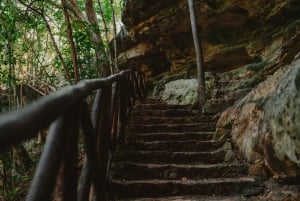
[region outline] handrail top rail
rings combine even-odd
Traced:
[[[32,103],[21,109],[2,114],[0,114],[0,153],[7,149],[14,144],[20,143],[21,141],[30,139],[36,136],[39,131],[44,128],[61,115],[68,110],[72,108],[76,104],[78,104],[81,100],[89,95],[92,91],[106,87],[110,85],[114,82],[119,80],[127,74],[135,72],[131,70],[124,70],[117,74],[111,75],[105,78],[94,79],[88,80],[81,80],[78,84],[65,87],[49,95],[41,97],[38,101]]]

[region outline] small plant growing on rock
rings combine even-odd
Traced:
[[[250,71],[254,71],[256,72],[264,68],[268,63],[267,61],[262,61],[258,63],[254,63],[247,66],[247,70]]]
[[[225,120],[222,126],[222,127],[227,129],[231,129],[233,124],[232,120],[228,119],[226,121]]]

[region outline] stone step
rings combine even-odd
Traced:
[[[126,130],[130,133],[134,132],[135,133],[144,133],[163,132],[179,132],[194,131],[211,132],[215,131],[215,124],[213,123],[193,123],[191,124],[154,124],[150,125],[134,124],[128,125]]]
[[[135,151],[137,150],[130,151],[126,151],[122,150],[122,151],[117,152],[115,156],[114,161],[118,162],[123,161],[137,162],[144,163],[153,163],[166,164],[170,163],[185,164],[206,164],[221,163],[225,161],[225,159],[226,151],[222,150],[210,152],[185,152],[151,151]]]
[[[151,198],[144,198],[132,199],[128,199],[118,200],[121,201],[251,201],[255,200],[253,198],[249,198],[242,196],[201,196],[193,195],[195,196],[189,195],[191,196],[177,196],[169,197]],[[261,199],[255,198],[256,201],[258,201]],[[262,199],[261,201],[267,201],[263,199]]]
[[[165,104],[164,101],[163,101],[159,99],[156,99],[146,98],[144,99],[140,99],[136,101],[136,104]]]
[[[177,133],[179,132],[174,133],[164,132],[156,132],[158,133],[154,133],[140,134],[141,133],[132,134],[128,133],[126,137],[127,140],[149,141],[157,141],[161,140],[161,141],[165,140],[167,141],[190,140],[196,140],[205,141],[212,140],[215,134],[213,133],[215,132],[183,132]]]
[[[217,117],[212,115],[213,116],[208,116],[198,115],[182,117],[166,117],[148,116],[144,116],[142,113],[138,115],[133,115],[131,116],[129,122],[131,123],[148,125],[146,124],[160,124],[167,123],[171,124],[188,123],[212,123],[216,121]]]
[[[136,151],[175,151],[188,152],[195,151],[193,152],[209,151],[213,151],[221,147],[225,142],[225,140],[202,141],[189,140],[185,140],[183,141],[152,141],[148,142],[140,141],[126,141],[126,143],[122,145],[120,145],[120,149],[131,151],[135,150]]]
[[[162,103],[154,104],[145,104],[139,103],[141,104],[136,104],[134,108],[136,110],[159,110],[176,109],[187,109],[191,108],[191,105],[170,105]]]
[[[148,116],[165,117],[179,117],[190,116],[201,115],[201,112],[198,110],[180,109],[173,109],[159,110],[155,110],[151,109],[147,110],[143,109],[144,110],[133,110],[131,113],[131,115],[139,115]]]
[[[110,191],[118,197],[123,198],[154,197],[170,196],[191,195],[217,195],[215,196],[224,195],[238,195],[249,196],[259,194],[263,189],[263,183],[251,177],[241,177],[239,178],[226,178],[212,179],[190,180],[150,180],[128,181],[112,180],[110,187]]]
[[[232,201],[249,200],[244,197],[255,195],[263,191],[263,181],[247,176],[248,172],[247,167],[243,164],[239,164],[231,148],[230,142],[230,138],[225,137],[221,140],[214,140],[215,130],[215,124],[218,117],[216,113],[233,103],[231,100],[223,101],[218,99],[208,102],[207,107],[209,108],[204,115],[197,110],[190,109],[190,106],[166,105],[161,100],[142,100],[137,103],[132,112],[126,130],[126,139],[119,144],[109,172],[110,180],[108,187],[109,192],[113,199],[110,200],[120,200],[125,199],[132,201],[135,199],[142,201],[152,201],[183,200],[190,201],[197,200],[218,201],[234,200]]]
[[[247,168],[242,164],[204,164],[200,165],[180,164],[147,164],[137,163],[126,162],[122,163],[116,163],[112,166],[111,175],[113,179],[122,180],[141,180],[154,179],[173,180],[177,180],[184,179],[191,180],[189,179],[196,180],[206,178],[232,177],[236,177],[244,175],[247,173]]]

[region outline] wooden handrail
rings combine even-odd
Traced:
[[[145,77],[143,73],[126,70],[106,78],[89,80],[82,81],[76,85],[67,87],[48,96],[43,97],[38,101],[18,111],[0,115],[0,153],[4,152],[12,146],[33,138],[37,136],[38,132],[45,128],[51,124],[47,138],[46,144],[30,187],[26,200],[28,201],[53,200],[53,196],[58,200],[77,200],[79,201],[88,200],[91,190],[96,201],[101,201],[105,200],[107,173],[107,168],[109,164],[109,154],[113,153],[119,139],[124,138],[125,125],[130,110],[133,105],[136,98],[141,98],[146,95],[145,86]],[[80,178],[77,178],[77,160],[79,137],[79,133],[83,134],[86,157],[81,173]],[[94,102],[92,114],[90,114],[88,105],[85,100],[92,93],[97,90]]]

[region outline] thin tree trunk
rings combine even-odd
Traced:
[[[100,0],[96,1],[98,2],[99,9],[103,24],[105,32],[105,36],[107,43],[109,43],[108,28],[107,24],[103,10],[103,8],[101,4]],[[111,52],[109,47],[108,46],[107,51],[109,62],[110,67],[112,75],[114,72],[112,58]]]
[[[93,41],[95,49],[96,61],[99,71],[100,76],[107,76],[111,74],[109,67],[110,66],[105,65],[102,60],[106,59],[107,56],[104,50],[103,43],[103,39],[102,41],[101,34],[99,29],[99,25],[98,23],[96,14],[93,0],[85,0],[85,5],[86,13],[88,20],[94,29],[93,28],[93,33],[91,37],[92,42]]]
[[[74,42],[73,39],[72,28],[70,22],[70,20],[66,4],[65,0],[61,0],[62,6],[63,11],[67,28],[67,36],[69,43],[71,51],[72,62],[73,66],[74,74],[75,83],[78,83],[80,79],[79,72],[78,68],[77,55]]]
[[[8,85],[9,93],[9,110],[14,110],[15,103],[14,92],[15,85],[13,79],[15,78],[13,66],[12,62],[12,49],[11,44],[9,41],[7,44],[7,52],[6,54],[8,59],[9,75]]]
[[[202,112],[204,112],[205,100],[206,102],[205,93],[205,77],[203,63],[203,56],[201,42],[199,35],[198,25],[197,20],[195,7],[194,2],[194,0],[188,0],[190,15],[191,25],[193,36],[196,53],[197,63],[197,68],[198,88],[198,104],[201,108]]]
[[[112,15],[113,19],[112,18],[113,22],[113,34],[114,50],[114,64],[115,66],[114,65],[115,70],[119,71],[118,63],[117,52],[117,42],[116,37],[117,33],[116,26],[115,11],[114,6],[113,7],[114,2],[113,0],[109,1],[111,2],[110,6],[111,6]]]

